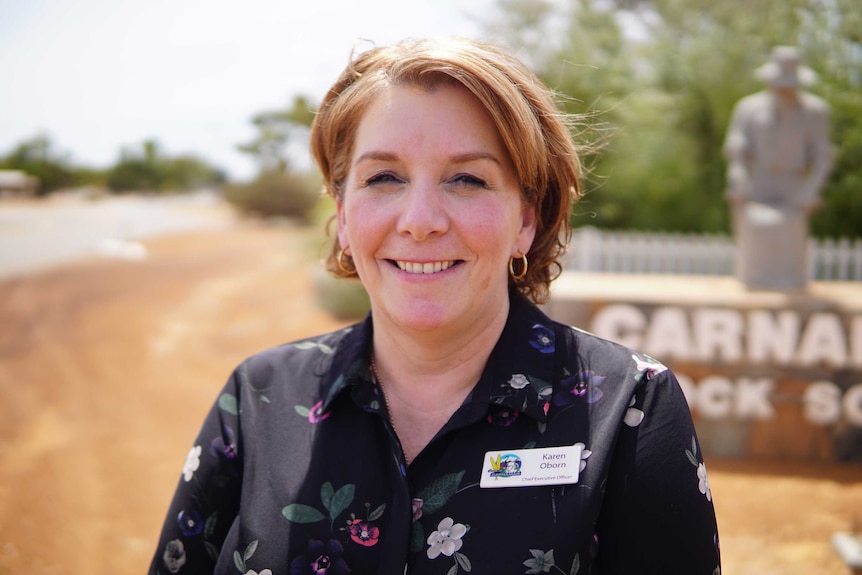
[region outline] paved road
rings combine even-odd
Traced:
[[[42,201],[0,201],[0,278],[12,277],[82,257],[96,256],[138,258],[145,257],[145,249],[134,241],[163,233],[227,225],[230,220],[227,210],[219,209],[220,201],[213,192],[198,192],[190,195],[163,197],[124,196],[92,200],[75,197],[59,198]]]

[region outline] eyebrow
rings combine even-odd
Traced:
[[[501,161],[493,154],[484,152],[470,152],[456,155],[450,158],[451,162],[457,164],[462,164],[477,161],[490,161],[499,165],[502,165]],[[396,153],[383,151],[370,151],[363,154],[356,159],[356,165],[365,161],[398,161],[399,157]]]

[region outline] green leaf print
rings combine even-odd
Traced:
[[[234,550],[233,556],[234,564],[238,571],[244,574],[246,572],[245,563],[239,551]]]
[[[696,441],[694,436],[692,436],[692,450],[686,450],[685,453],[687,457],[691,464],[695,467],[699,467],[699,462],[696,456],[697,452],[697,446]]]
[[[464,571],[469,572],[471,571],[472,567],[470,560],[464,555],[456,551],[455,558],[457,563]]]
[[[380,518],[384,513],[387,504],[382,504],[379,506],[368,515],[367,521],[374,521]]]
[[[532,387],[541,398],[547,398],[552,394],[553,390],[552,385],[548,382],[539,378],[537,378],[531,375],[528,378]]]
[[[206,520],[204,526],[204,539],[210,539],[214,533],[217,523],[217,513],[212,513]]]
[[[333,497],[335,492],[333,487],[330,482],[325,482],[321,487],[321,500],[324,508],[329,509]]]
[[[238,404],[236,397],[230,394],[224,393],[219,397],[218,402],[219,407],[224,411],[230,414],[234,415],[238,415],[239,411]]]
[[[424,529],[419,521],[415,521],[412,525],[410,543],[410,552],[421,552],[424,548],[426,539]]]
[[[258,546],[259,541],[256,539],[249,543],[244,552],[243,557],[244,561],[248,561],[252,557],[256,550]]]
[[[317,342],[311,341],[307,341],[294,344],[294,348],[302,350],[307,350],[317,348],[321,350],[324,354],[330,355],[333,353],[333,349],[329,346],[325,344]]]
[[[314,508],[303,504],[292,504],[283,508],[282,513],[284,517],[293,522],[303,524],[316,522],[326,518],[321,512]]]
[[[580,561],[579,554],[576,554],[570,571],[570,575],[577,575],[580,569]]]
[[[309,417],[310,413],[310,409],[304,406],[298,405],[297,405],[293,407],[297,413],[303,417],[307,419]]]
[[[427,486],[418,493],[416,497],[423,500],[423,513],[434,513],[445,505],[451,497],[456,492],[465,472],[466,471],[462,471],[440,477]]]
[[[330,518],[334,521],[353,501],[355,492],[355,484],[347,484],[334,493],[328,505],[325,505],[330,514]]]

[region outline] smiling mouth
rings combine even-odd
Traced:
[[[444,271],[457,264],[459,262],[454,260],[447,261],[427,262],[423,263],[417,262],[411,262],[398,260],[394,262],[399,269],[408,273],[415,274],[432,274]]]

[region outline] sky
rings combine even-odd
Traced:
[[[154,138],[166,155],[193,154],[225,170],[232,179],[248,179],[257,168],[252,159],[236,150],[236,145],[253,140],[255,132],[249,119],[257,112],[285,107],[300,93],[318,102],[348,61],[352,49],[373,44],[384,45],[409,37],[455,34],[479,38],[495,0],[98,0],[0,0],[0,156],[8,154],[18,143],[37,135],[47,135],[58,152],[65,152],[73,165],[105,168],[116,162],[123,147],[138,149],[142,141]],[[297,164],[309,161],[304,151],[298,151]]]

